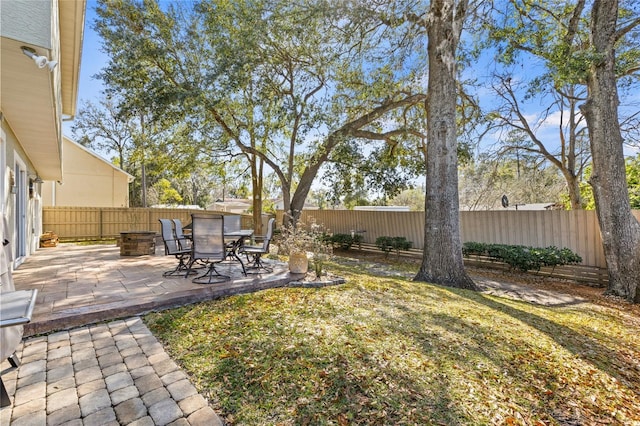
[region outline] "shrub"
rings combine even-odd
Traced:
[[[509,265],[511,269],[517,269],[524,272],[529,271],[539,271],[541,267],[554,267],[559,265],[576,264],[582,262],[582,258],[577,254],[566,248],[559,249],[552,246],[544,248],[536,248],[517,245],[489,244],[473,242],[468,242],[463,244],[463,254],[466,258],[470,255],[480,255],[487,256],[493,260],[503,262]]]
[[[481,255],[485,253],[487,246],[488,245],[484,243],[472,242],[468,242],[463,244],[463,254],[464,256],[473,255]]]
[[[325,240],[333,245],[341,248],[345,250],[349,250],[353,244],[361,244],[363,241],[363,236],[358,234],[353,235],[337,233],[332,235],[326,235]]]
[[[375,243],[378,248],[382,250],[387,257],[391,250],[395,250],[398,257],[400,250],[409,250],[412,246],[412,242],[408,241],[405,237],[395,237],[381,236],[377,238]]]

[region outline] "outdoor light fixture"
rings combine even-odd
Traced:
[[[44,183],[44,180],[38,175],[40,174],[29,174],[29,179],[34,183],[39,184]]]
[[[56,61],[49,61],[46,56],[38,56],[35,50],[29,47],[23,46],[22,45],[21,49],[23,53],[34,61],[39,68],[43,68],[47,67],[51,72],[55,68],[58,62]]]

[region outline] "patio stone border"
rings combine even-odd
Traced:
[[[346,279],[342,277],[332,277],[334,278],[329,278],[310,281],[301,280],[291,281],[288,285],[288,287],[318,288],[329,286],[342,284],[346,283]]]

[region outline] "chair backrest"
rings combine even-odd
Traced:
[[[263,250],[267,253],[268,253],[270,242],[273,236],[275,218],[271,218],[268,222],[267,229],[263,242]]]
[[[226,253],[224,238],[224,219],[222,215],[213,215],[194,213],[192,216],[192,259],[207,259],[210,261],[221,261],[225,259]]]
[[[180,251],[180,247],[174,233],[174,226],[173,222],[169,219],[159,219],[161,226],[161,234],[164,244],[165,250],[165,254],[170,255],[178,253]]]
[[[177,239],[179,246],[183,249],[190,249],[190,241],[185,237],[181,220],[179,219],[172,219],[174,226],[175,238]]]
[[[239,215],[225,215],[224,218],[224,228],[225,232],[239,231],[241,228],[241,216]]]
[[[174,226],[175,234],[177,239],[185,239],[182,223],[180,219],[172,219]]]

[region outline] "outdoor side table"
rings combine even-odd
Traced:
[[[37,288],[30,290],[11,291],[0,293],[0,327],[6,327],[25,324],[30,322],[35,304],[37,293]],[[11,402],[1,377],[0,375],[0,407],[9,406]],[[20,363],[14,355],[8,359],[15,368]]]

